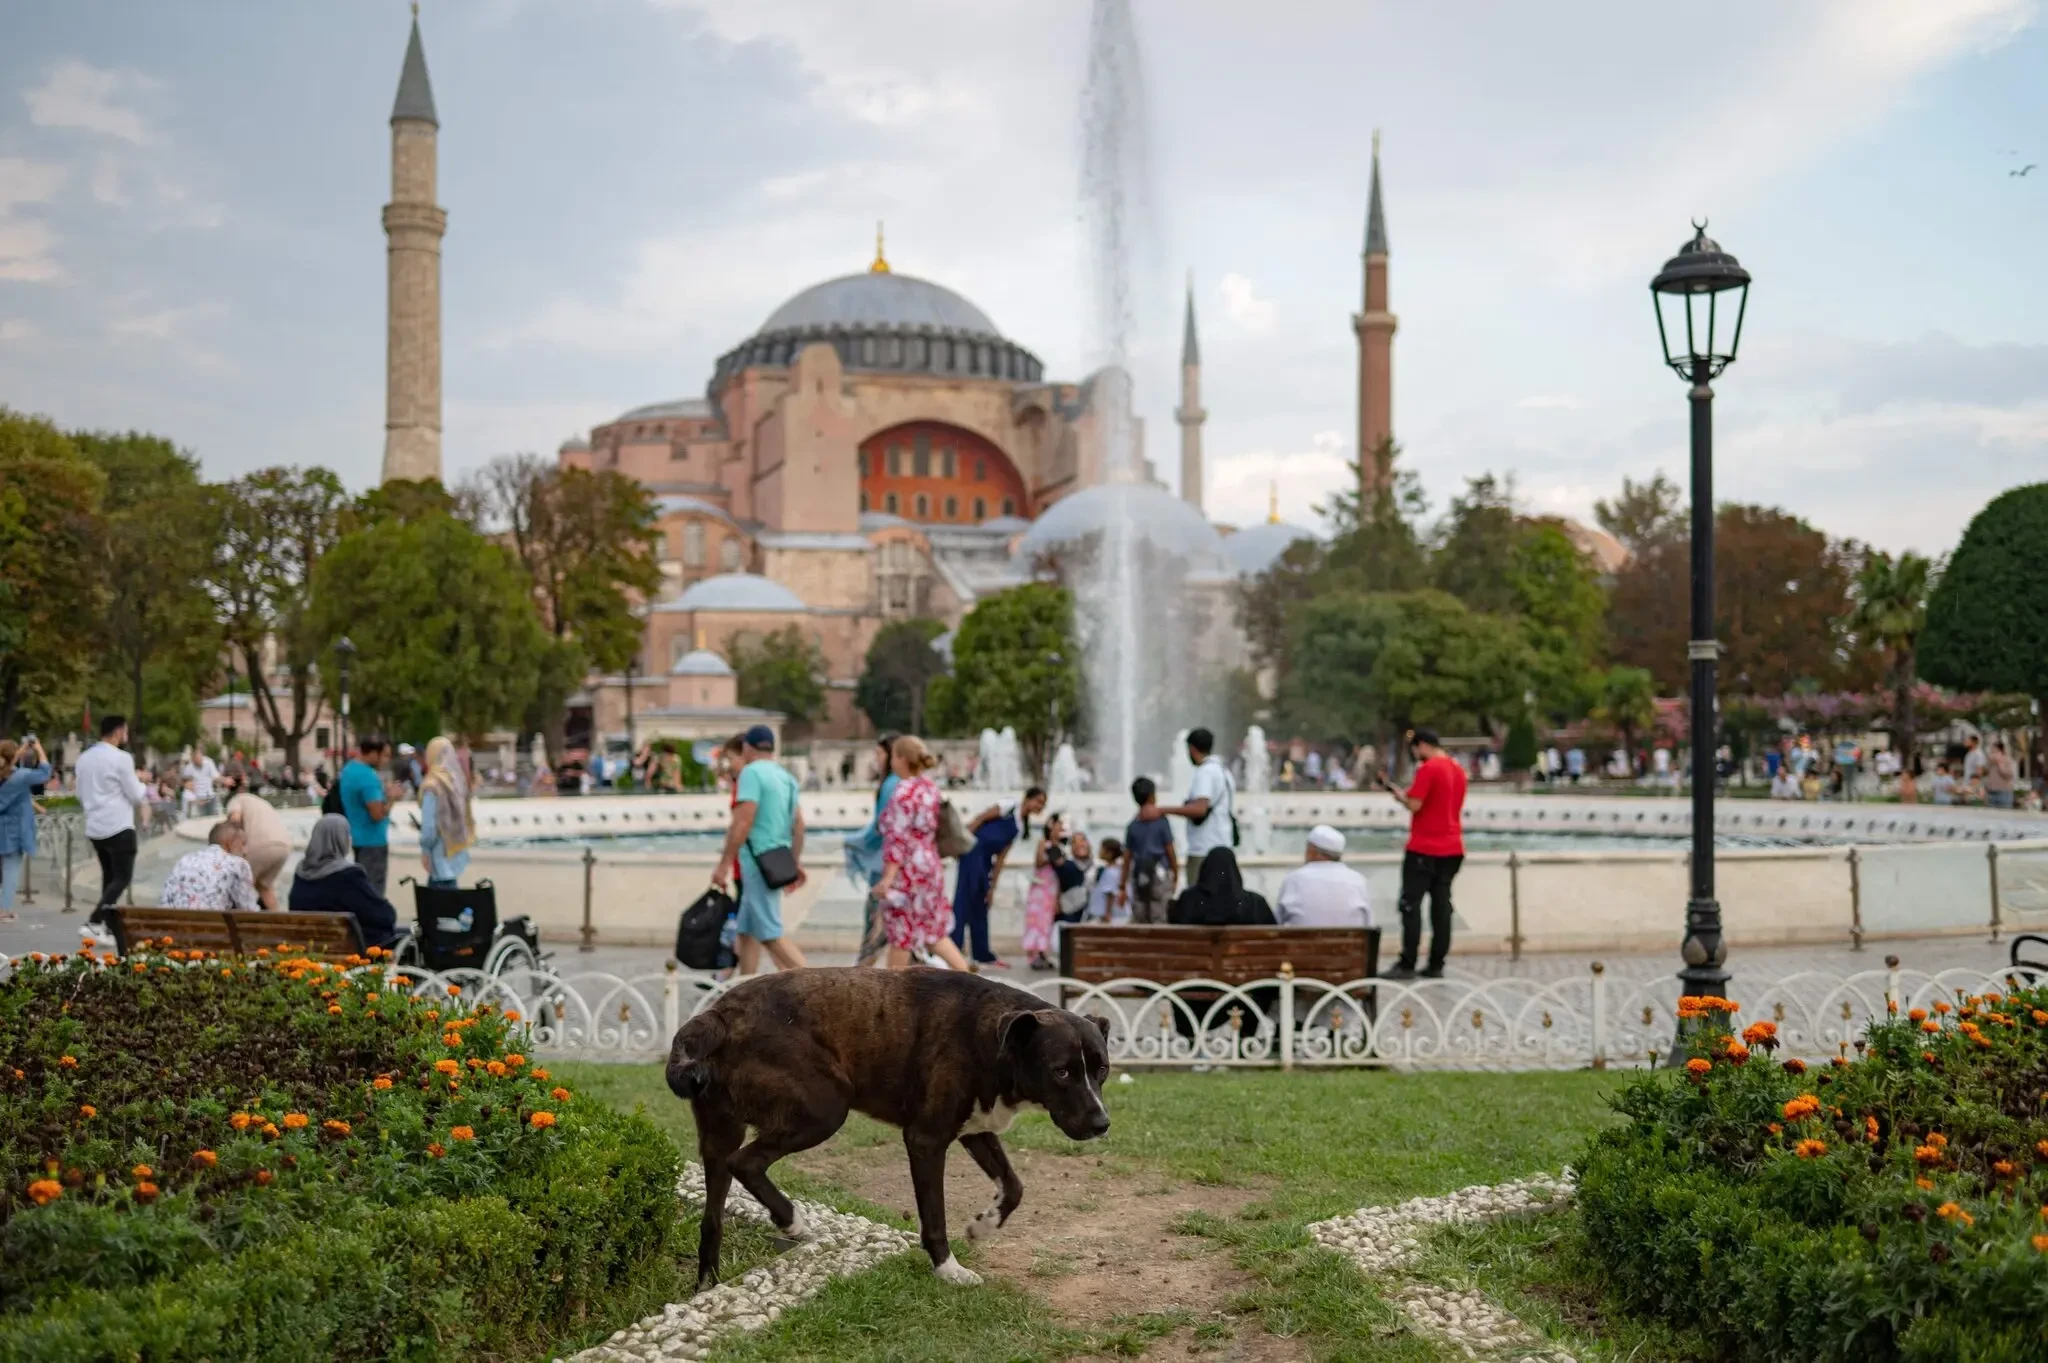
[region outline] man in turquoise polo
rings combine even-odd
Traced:
[[[740,884],[736,951],[738,972],[743,975],[757,973],[763,947],[781,970],[805,967],[807,961],[794,945],[783,940],[781,917],[782,889],[768,887],[755,858],[775,848],[789,847],[798,865],[797,877],[788,888],[801,887],[807,879],[801,867],[805,830],[796,779],[774,759],[775,736],[766,725],[755,725],[742,736],[741,764],[731,822],[710,883],[723,892],[736,854],[739,858]]]

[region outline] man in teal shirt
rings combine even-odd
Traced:
[[[801,887],[807,879],[801,867],[805,830],[796,779],[774,760],[775,734],[765,725],[755,725],[743,735],[734,814],[710,884],[723,892],[734,857],[739,854],[741,881],[737,919],[737,964],[740,975],[757,973],[764,946],[780,970],[797,969],[807,964],[800,950],[784,940],[781,919],[782,890],[769,888],[754,858],[777,846],[790,848],[798,864],[797,878],[789,888]]]
[[[355,863],[362,866],[380,896],[385,894],[388,874],[388,835],[390,795],[376,767],[383,761],[387,746],[384,738],[368,734],[358,742],[358,756],[346,764],[338,777],[342,811],[349,823]]]

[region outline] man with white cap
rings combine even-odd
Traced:
[[[1308,833],[1304,864],[1288,874],[1281,883],[1275,908],[1276,921],[1283,926],[1362,928],[1374,925],[1368,885],[1359,873],[1341,864],[1346,841],[1342,832],[1327,824],[1314,826]]]

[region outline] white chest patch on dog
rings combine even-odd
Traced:
[[[1027,1101],[1014,1107],[998,1100],[992,1108],[975,1110],[960,1130],[960,1135],[985,1133],[1000,1134],[1008,1130],[1020,1112],[1028,1110],[1043,1110],[1041,1105]]]

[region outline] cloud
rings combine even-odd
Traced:
[[[1569,411],[1576,410],[1582,405],[1577,397],[1569,395],[1556,395],[1539,394],[1523,397],[1516,405],[1523,410],[1554,410]]]
[[[1242,526],[1263,521],[1275,495],[1282,520],[1311,527],[1321,523],[1319,507],[1332,493],[1351,486],[1354,477],[1348,443],[1338,431],[1314,432],[1306,449],[1287,451],[1261,449],[1210,459],[1204,497],[1209,506],[1230,509],[1218,519]]]
[[[238,372],[238,367],[223,353],[199,342],[195,333],[202,332],[201,324],[224,316],[229,311],[224,303],[208,302],[167,308],[115,318],[108,326],[108,333],[116,339],[136,343],[159,343],[170,349],[180,363],[197,373],[213,377],[224,377]]]
[[[29,339],[36,335],[36,328],[25,320],[17,318],[0,321],[0,343],[11,343]]]
[[[137,73],[101,69],[74,59],[61,61],[43,84],[23,91],[32,124],[43,127],[77,129],[146,147],[154,141],[152,131],[139,112],[114,102],[117,93],[153,89],[157,82]]]
[[[1226,315],[1242,329],[1253,334],[1264,334],[1273,331],[1277,318],[1277,307],[1271,300],[1258,297],[1251,279],[1236,273],[1227,273],[1219,280],[1218,291],[1222,298]]]
[[[50,253],[57,237],[45,222],[17,217],[13,210],[22,205],[50,203],[69,176],[65,167],[18,157],[0,157],[0,280],[20,282],[44,282],[62,277],[62,268]]]

